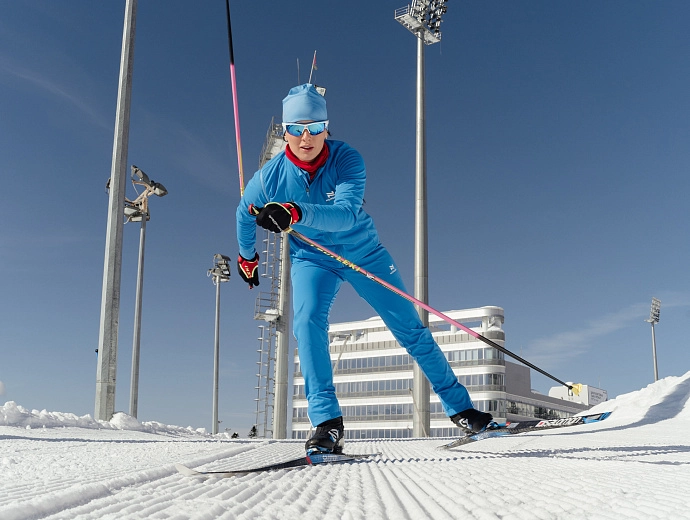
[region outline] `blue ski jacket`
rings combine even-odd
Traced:
[[[305,236],[326,247],[344,246],[335,251],[339,254],[348,253],[354,258],[378,245],[379,239],[372,218],[362,209],[366,178],[365,164],[359,153],[343,141],[325,140],[329,150],[329,156],[324,166],[318,170],[314,179],[309,183],[309,174],[290,161],[283,151],[266,163],[248,182],[236,213],[237,237],[241,255],[249,260],[255,256],[256,226],[255,217],[250,214],[248,208],[250,204],[261,207],[270,202],[295,202],[302,210],[302,219],[291,227]],[[291,255],[296,258],[303,257],[305,248],[312,247],[290,237]]]

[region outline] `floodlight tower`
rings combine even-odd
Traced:
[[[426,168],[425,113],[424,45],[430,45],[441,41],[440,27],[442,15],[447,11],[446,0],[413,0],[411,4],[395,11],[394,18],[416,36],[417,40],[416,153],[415,242],[415,275],[414,296],[422,302],[428,302],[428,252],[427,223]],[[429,384],[420,367],[415,362],[413,374],[413,398],[414,402],[413,433],[414,437],[425,437],[430,435],[430,410],[429,406],[430,394]],[[423,324],[428,327],[428,311],[418,308]]]
[[[115,401],[118,336],[123,229],[122,209],[125,197],[126,160],[127,162],[132,82],[137,0],[126,0],[117,103],[111,171],[112,188],[109,199],[99,332],[98,359],[94,417],[98,420],[110,421],[114,413]]]
[[[125,198],[124,214],[128,222],[141,222],[136,293],[134,331],[133,338],[130,401],[129,415],[136,418],[138,411],[138,390],[140,355],[140,341],[144,262],[146,223],[151,218],[148,209],[148,200],[151,195],[162,197],[168,193],[163,185],[150,180],[146,174],[136,166],[132,164],[131,169],[132,186],[141,186],[145,189],[136,199],[132,201]]]
[[[213,259],[214,261],[214,267],[208,270],[207,276],[212,277],[213,282],[216,287],[215,328],[214,357],[213,384],[213,402],[212,425],[212,434],[218,434],[218,402],[219,380],[219,353],[220,347],[219,343],[220,315],[220,283],[230,281],[230,258],[221,254],[215,254]]]
[[[651,306],[650,315],[649,319],[645,320],[647,322],[651,324],[652,336],[653,370],[654,368],[654,382],[658,381],[657,355],[656,353],[655,330],[655,323],[658,323],[660,319],[660,307],[661,303],[659,299],[653,297]]]
[[[257,391],[257,425],[263,424],[263,436],[267,436],[270,427],[272,439],[287,439],[288,406],[289,352],[290,331],[289,327],[290,303],[290,270],[289,243],[287,234],[283,233],[279,235],[266,231],[264,256],[266,260],[263,264],[265,271],[262,275],[270,284],[269,291],[259,293],[256,304],[255,319],[267,322],[267,326],[261,326],[260,347],[258,351],[260,355]],[[259,168],[287,146],[283,138],[284,131],[281,124],[272,119],[259,160]],[[271,401],[273,410],[271,423],[268,416]],[[318,91],[324,96],[326,90],[317,86]]]

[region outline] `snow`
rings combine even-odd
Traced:
[[[597,406],[587,413],[612,411],[612,416],[602,423],[487,440],[448,451],[438,449],[445,439],[423,439],[348,441],[346,451],[353,453],[380,452],[380,457],[354,463],[249,474],[224,479],[184,477],[175,470],[175,462],[203,471],[240,469],[303,454],[302,441],[230,439],[226,434],[210,435],[204,431],[137,420],[119,412],[109,423],[67,413],[27,410],[11,401],[0,407],[0,519],[54,519],[389,519],[619,519],[690,518],[690,372],[680,377],[670,377]]]

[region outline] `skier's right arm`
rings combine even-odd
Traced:
[[[239,254],[237,263],[239,275],[248,284],[250,289],[259,285],[258,268],[259,256],[255,249],[256,235],[256,217],[248,209],[250,205],[262,205],[266,203],[261,180],[261,171],[259,171],[250,180],[245,189],[236,211],[236,230],[239,249]]]
[[[236,211],[236,231],[239,248],[239,254],[246,259],[253,259],[256,253],[255,247],[256,239],[256,216],[250,213],[249,208],[250,205],[259,206],[264,206],[267,202],[264,192],[261,179],[261,171],[258,171],[248,183],[245,189]]]

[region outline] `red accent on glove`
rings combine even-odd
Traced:
[[[252,260],[246,259],[240,255],[238,257],[238,271],[243,280],[248,283],[250,290],[254,286],[259,286],[258,266],[259,256],[257,252]]]

